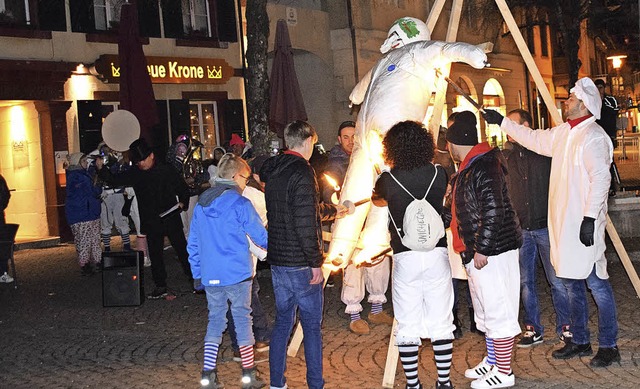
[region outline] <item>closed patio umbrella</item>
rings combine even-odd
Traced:
[[[120,66],[120,90],[119,94],[120,108],[132,112],[140,123],[140,134],[150,145],[156,145],[155,138],[161,134],[153,134],[153,129],[159,122],[156,103],[150,77],[147,68],[147,63],[140,40],[137,9],[134,3],[124,3],[121,8],[121,14],[119,26],[118,51]]]
[[[269,119],[270,129],[276,133],[282,139],[284,128],[289,122],[296,120],[308,120],[294,65],[293,53],[287,25],[284,20],[278,20],[274,48],[274,56],[270,79],[270,102]]]

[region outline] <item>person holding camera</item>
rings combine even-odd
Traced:
[[[104,167],[103,159],[96,159],[96,167],[100,178],[112,185],[132,186],[138,199],[141,222],[141,233],[146,235],[153,279],[156,287],[148,297],[152,299],[159,299],[164,298],[168,295],[167,282],[167,275],[163,258],[164,236],[168,237],[174,249],[185,274],[189,279],[189,283],[192,284],[192,276],[186,248],[186,242],[179,213],[188,208],[189,190],[183,179],[177,174],[173,168],[156,160],[154,152],[144,139],[140,138],[132,143],[129,148],[129,155],[135,167],[125,172],[114,174]]]

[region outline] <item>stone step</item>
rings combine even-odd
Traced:
[[[16,250],[35,249],[54,247],[60,244],[60,236],[47,236],[49,237],[29,238],[20,238],[16,240]]]

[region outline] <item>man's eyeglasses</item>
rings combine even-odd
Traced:
[[[237,175],[241,177],[247,182],[249,181],[250,177],[244,176],[240,174]]]

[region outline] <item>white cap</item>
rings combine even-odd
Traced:
[[[394,49],[416,41],[425,41],[430,40],[430,32],[425,22],[419,19],[411,17],[403,17],[395,21],[389,30],[387,38],[380,48],[380,51],[384,54]]]
[[[582,101],[591,114],[597,119],[600,119],[602,103],[602,99],[597,88],[594,83],[590,78],[585,77],[578,80],[573,88],[570,89],[570,93],[573,93],[578,99]]]

